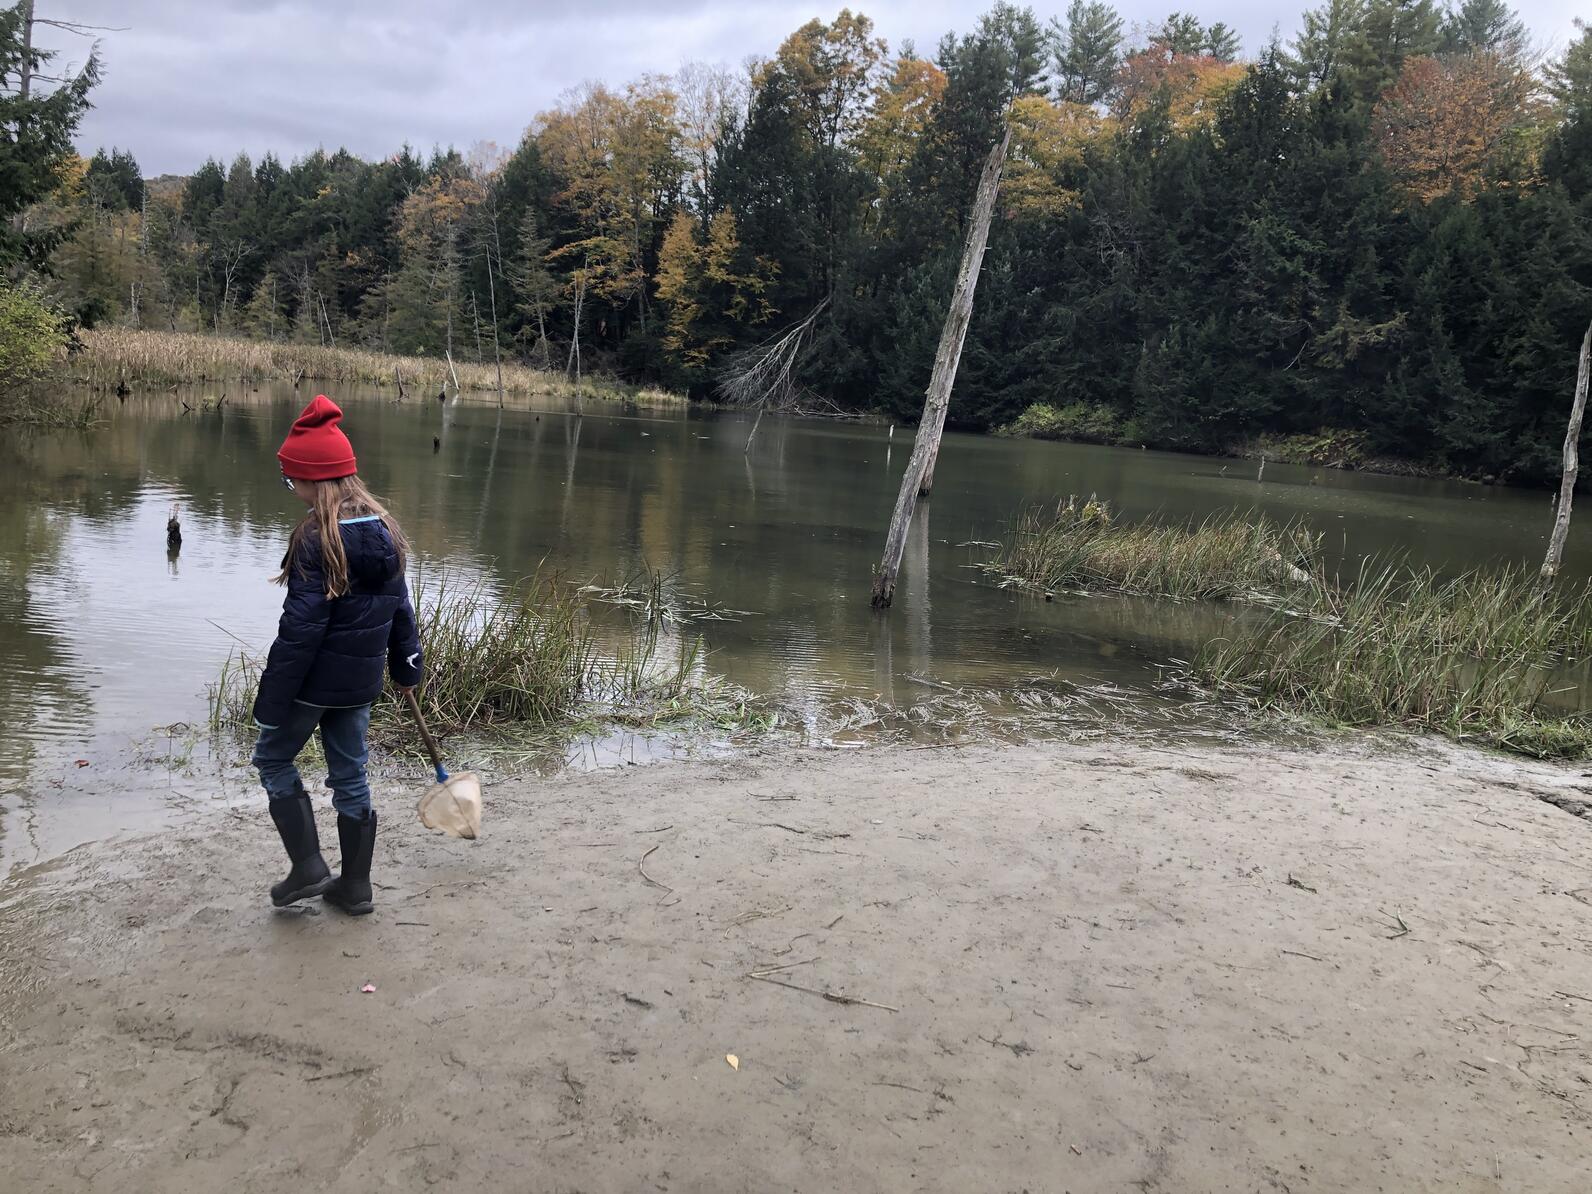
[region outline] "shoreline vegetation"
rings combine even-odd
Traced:
[[[414,594],[427,678],[418,694],[428,723],[440,736],[470,735],[519,744],[608,725],[639,729],[692,727],[726,733],[770,731],[780,723],[779,710],[707,670],[703,640],[689,629],[694,613],[665,598],[663,578],[650,572],[613,588],[574,585],[557,576],[535,574],[499,592],[445,574],[420,580]],[[254,733],[252,707],[264,655],[235,650],[209,687],[211,732],[244,736]],[[371,738],[390,751],[415,750],[416,734],[405,707],[395,699],[381,699],[372,710]],[[601,618],[599,606],[617,610],[618,621]]]
[[[1223,600],[1270,608],[1245,610],[1180,669],[1189,681],[1214,695],[1236,697],[1262,713],[1302,716],[1334,728],[1403,727],[1543,758],[1582,759],[1592,752],[1592,720],[1581,696],[1592,651],[1592,585],[1544,590],[1535,570],[1514,566],[1445,576],[1398,558],[1369,558],[1352,577],[1328,576],[1320,561],[1320,539],[1303,527],[1235,516],[1193,525],[1118,522],[1105,502],[1072,498],[1052,508],[1034,507],[1020,514],[983,569],[1009,584],[1044,592],[1127,594],[1179,600]]]
[[[380,352],[374,349],[323,346],[209,333],[103,327],[79,330],[75,349],[42,369],[30,401],[10,404],[0,414],[6,420],[43,426],[91,425],[103,396],[218,382],[260,383],[265,381],[351,384],[404,392],[405,398],[426,399],[441,391],[492,393],[499,388],[494,364]],[[1326,428],[1311,434],[1261,436],[1212,451],[1190,446],[1159,448],[1171,451],[1376,474],[1510,484],[1509,480],[1489,475],[1472,476],[1415,461],[1373,454],[1362,432]],[[1036,402],[1017,419],[988,432],[994,436],[1134,448],[1148,446],[1135,424],[1122,422],[1108,407],[1087,403],[1056,405]],[[502,372],[504,394],[556,396],[570,401],[607,400],[649,407],[716,407],[716,403],[649,385],[633,385],[601,374],[575,382],[560,373],[504,361]],[[61,403],[55,393],[62,386],[86,386],[95,396],[88,401]]]
[[[403,390],[406,397],[422,400],[445,390],[487,392],[498,390],[498,370],[493,364],[384,353],[370,349],[331,347],[206,334],[105,327],[80,331],[80,348],[67,356],[55,376],[60,381],[116,394],[208,382],[330,382]],[[572,399],[594,397],[635,401],[649,406],[685,404],[685,397],[654,387],[636,387],[606,378],[572,381],[564,375],[505,361],[501,367],[504,393],[552,395]]]
[[[1469,473],[1411,459],[1374,453],[1364,431],[1325,427],[1311,433],[1265,434],[1211,448],[1194,445],[1170,446],[1153,442],[1135,422],[1121,420],[1113,409],[1100,404],[1078,402],[1059,405],[1044,402],[1031,404],[1015,420],[992,429],[990,433],[1000,438],[1029,439],[1130,448],[1146,448],[1228,458],[1394,476],[1471,481],[1484,484],[1529,484],[1487,473]]]
[[[1262,712],[1300,715],[1335,728],[1400,727],[1542,758],[1584,759],[1592,752],[1592,715],[1584,709],[1584,692],[1592,643],[1592,592],[1587,586],[1544,592],[1535,570],[1514,566],[1447,576],[1397,560],[1368,560],[1351,580],[1303,589],[1300,600],[1258,619],[1236,619],[1228,636],[1209,641],[1188,667],[1193,681],[1215,692],[1236,695]]]

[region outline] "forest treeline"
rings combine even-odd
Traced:
[[[1288,41],[1243,51],[1230,27],[1178,12],[1152,28],[1133,31],[1108,3],[1076,0],[1050,23],[1005,2],[928,54],[889,46],[858,12],[809,22],[745,71],[696,64],[620,86],[590,83],[535,117],[511,153],[487,146],[365,161],[345,151],[207,161],[188,177],[145,180],[132,153],[118,148],[64,161],[51,191],[19,218],[38,242],[48,293],[83,322],[208,331],[489,361],[495,353],[545,368],[602,371],[708,395],[735,357],[821,308],[796,379],[816,399],[911,420],[920,411],[980,165],[1007,120],[1013,145],[950,414],[952,424],[1211,452],[1263,436],[1304,436],[1465,474],[1531,481],[1555,474],[1580,337],[1592,312],[1592,30],[1545,54],[1504,0],[1326,0]]]

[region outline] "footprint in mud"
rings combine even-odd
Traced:
[[[218,906],[208,906],[198,909],[190,918],[190,923],[205,925],[220,923],[234,918],[233,914],[226,909]]]

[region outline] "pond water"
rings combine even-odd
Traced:
[[[952,688],[1009,689],[1034,680],[1153,697],[1161,667],[1220,630],[1225,610],[1104,598],[1041,601],[995,587],[969,565],[1023,503],[1078,492],[1108,498],[1123,515],[1196,518],[1240,508],[1309,521],[1344,556],[1395,549],[1444,568],[1540,559],[1553,515],[1549,493],[1271,465],[1257,484],[1253,462],[948,434],[933,494],[913,528],[894,609],[884,617],[869,610],[869,585],[910,443],[910,428],[767,419],[750,454],[742,451],[749,423],[738,415],[588,402],[586,412],[483,401],[393,403],[378,393],[336,392],[366,480],[406,526],[424,568],[450,567],[502,585],[547,565],[574,579],[621,580],[647,565],[738,618],[700,623],[714,672],[796,710],[814,726],[849,696],[906,708]],[[268,581],[301,505],[280,485],[274,451],[309,392],[264,388],[188,414],[174,393],[109,404],[103,424],[85,433],[10,434],[0,449],[0,862],[33,858],[90,836],[159,822],[205,785],[183,767],[206,712],[205,690],[234,646],[268,646],[282,595]],[[1572,531],[1565,570],[1578,577],[1592,569],[1592,532]],[[182,552],[168,557],[164,525],[172,504],[181,505]]]

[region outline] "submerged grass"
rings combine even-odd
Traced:
[[[1543,594],[1534,572],[1518,567],[1446,578],[1400,561],[1367,562],[1349,584],[1320,587],[1290,608],[1234,625],[1231,635],[1206,644],[1189,669],[1197,682],[1242,696],[1264,710],[1302,714],[1342,727],[1400,726],[1483,743],[1539,757],[1585,757],[1592,748],[1592,717],[1585,709],[1587,663],[1592,646],[1592,593],[1586,586]]]
[[[700,724],[724,731],[773,728],[778,716],[748,694],[707,672],[700,637],[673,634],[655,617],[602,633],[593,618],[589,593],[556,577],[534,576],[498,594],[446,575],[417,587],[415,597],[427,679],[419,694],[428,723],[437,733],[527,737],[553,729],[592,728],[604,722],[640,729]],[[215,732],[253,733],[251,710],[263,661],[257,656],[234,651],[210,689],[210,725]],[[396,700],[382,699],[372,712],[372,738],[384,746],[410,745],[416,736],[405,709]]]
[[[370,350],[260,341],[213,335],[107,327],[81,331],[82,349],[65,362],[64,378],[95,389],[111,390],[124,385],[135,389],[212,382],[307,381],[397,388],[399,377],[412,398],[430,397],[454,377],[446,359],[391,355]],[[611,383],[578,385],[559,374],[504,362],[503,385],[508,393],[622,397],[648,405],[684,404],[684,397],[653,389],[633,389]],[[461,389],[492,392],[498,387],[495,365],[456,360],[453,366]]]
[[[1132,523],[1118,521],[1105,501],[1071,497],[1053,507],[1033,505],[1018,516],[993,558],[982,566],[1007,582],[1050,591],[1094,591],[1184,599],[1252,598],[1292,591],[1317,583],[1319,571],[1319,538],[1297,525],[1281,525],[1264,518],[1250,520],[1235,516],[1211,519],[1196,525]]]
[[[1592,722],[1586,688],[1592,673],[1592,586],[1543,592],[1534,572],[1517,566],[1447,577],[1402,559],[1369,560],[1350,578],[1329,577],[1321,565],[1320,538],[1302,526],[1234,516],[1191,525],[1122,524],[1099,500],[1070,498],[1054,508],[1033,507],[1021,514],[985,568],[1012,583],[1054,591],[1102,592],[1182,599],[1240,599],[1274,607],[1234,616],[1224,637],[1207,642],[1186,669],[1193,681],[1212,693],[1240,698],[1265,712],[1298,715],[1340,727],[1403,727],[1544,757],[1582,758],[1592,752]]]

